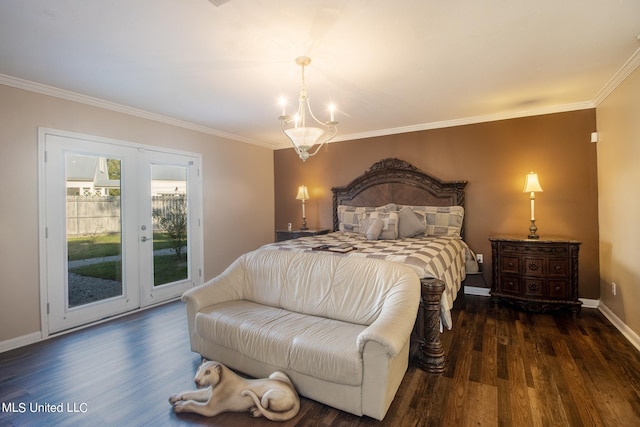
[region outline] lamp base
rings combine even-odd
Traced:
[[[537,227],[535,224],[535,220],[531,220],[531,224],[529,228],[530,233],[527,238],[530,239],[539,239],[540,237],[536,234],[537,228]]]
[[[303,217],[302,222],[300,229],[301,230],[308,230],[307,223],[306,224],[306,219],[307,218]]]

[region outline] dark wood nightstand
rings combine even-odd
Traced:
[[[308,229],[310,230],[276,230],[276,241],[278,242],[286,240],[295,239],[302,237],[319,235],[328,234],[330,229],[318,229],[314,230]]]
[[[581,242],[567,239],[542,239],[536,240],[504,236],[490,237],[492,248],[492,266],[493,280],[490,294],[494,303],[505,301],[530,311],[543,312],[565,308],[570,309],[574,318],[579,316],[582,302],[578,298],[578,255]]]

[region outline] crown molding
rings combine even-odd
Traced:
[[[640,47],[634,53],[602,88],[598,92],[595,96],[593,101],[596,106],[601,104],[633,71],[640,66]]]
[[[640,66],[640,47],[598,92],[592,101],[560,105],[546,108],[508,112],[412,125],[352,134],[340,135],[333,139],[330,143],[350,140],[371,138],[390,135],[474,124],[518,118],[595,108],[611,94],[633,71]],[[204,126],[162,115],[65,90],[34,82],[0,74],[0,84],[30,91],[131,115],[146,119],[228,139],[251,144],[275,150],[290,148],[290,145],[272,144],[228,133]]]
[[[349,140],[358,139],[370,138],[395,134],[421,131],[459,126],[525,117],[549,114],[572,111],[594,108],[596,105],[590,100],[585,102],[567,104],[532,110],[524,110],[513,112],[507,112],[449,120],[392,128],[354,134],[342,135],[329,142],[330,143]]]
[[[84,104],[134,116],[182,128],[241,142],[255,145],[271,149],[276,149],[274,145],[233,134],[228,133],[204,126],[143,110],[85,95],[70,91],[14,77],[8,75],[0,74],[0,84],[41,94]]]

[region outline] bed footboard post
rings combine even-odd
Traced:
[[[411,354],[413,359],[419,368],[431,373],[442,373],[445,369],[445,360],[444,351],[440,338],[440,305],[441,297],[445,287],[443,282],[438,279],[421,279],[421,299],[416,322],[412,336],[412,343]]]

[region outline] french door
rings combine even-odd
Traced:
[[[39,143],[41,166],[40,192],[41,252],[43,311],[43,332],[54,333],[177,297],[188,288],[201,283],[202,246],[200,157],[197,155],[58,131],[41,129]]]

